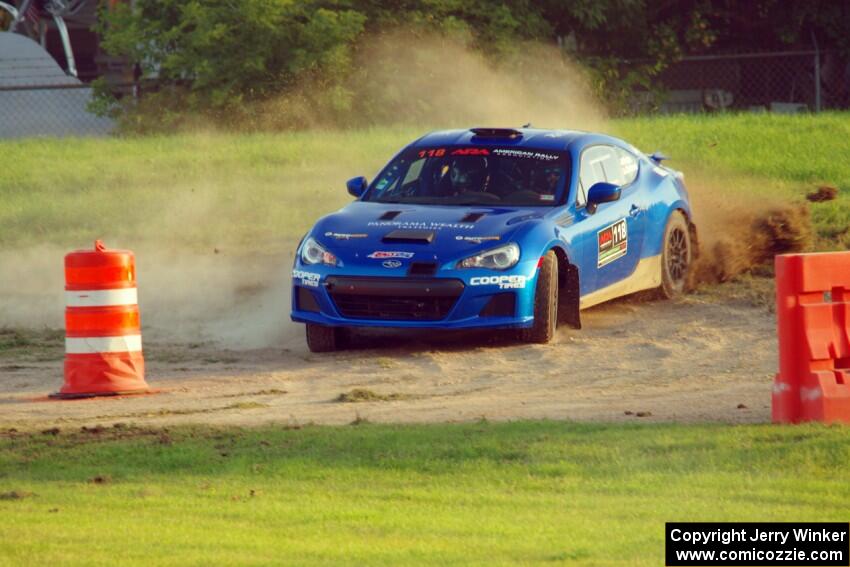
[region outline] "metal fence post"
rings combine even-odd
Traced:
[[[814,76],[815,88],[814,92],[815,96],[815,112],[819,113],[822,109],[821,90],[820,64],[819,49],[817,38],[813,29],[811,32],[811,38],[814,49]]]
[[[816,48],[814,56],[814,70],[815,92],[815,112],[821,112],[822,107],[821,94],[820,60],[819,59],[819,50]]]

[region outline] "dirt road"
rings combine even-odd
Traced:
[[[24,429],[122,423],[158,425],[185,423],[249,425],[273,422],[343,424],[362,418],[375,422],[420,422],[541,418],[601,421],[768,422],[772,376],[776,367],[774,316],[765,308],[732,293],[698,293],[673,302],[619,301],[585,311],[583,330],[562,329],[553,345],[524,345],[490,333],[425,334],[371,333],[355,337],[351,350],[331,355],[311,355],[299,335],[293,335],[280,349],[220,350],[213,343],[170,345],[145,335],[148,382],[159,394],[58,402],[44,397],[62,384],[62,345],[59,333],[38,348],[0,356],[0,427]]]

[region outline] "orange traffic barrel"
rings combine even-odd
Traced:
[[[98,239],[93,250],[78,250],[65,255],[66,305],[65,315],[66,329],[66,353],[64,367],[64,385],[54,397],[75,398],[148,392],[149,388],[145,380],[135,273],[135,260],[132,252],[124,250],[108,250]]]

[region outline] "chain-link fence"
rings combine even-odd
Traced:
[[[111,119],[98,116],[87,110],[92,96],[92,90],[89,86],[80,84],[60,85],[0,86],[0,138],[18,138],[34,136],[98,136],[105,135],[112,131],[114,125]]]
[[[784,112],[817,111],[850,107],[850,65],[835,53],[811,51],[687,57],[668,67],[652,81],[652,89],[635,92],[635,106],[641,110],[656,108],[662,112],[696,112],[718,110],[738,110]]]
[[[80,136],[103,135],[111,131],[113,125],[111,120],[97,116],[89,111],[88,106],[92,97],[92,89],[64,71],[43,46],[27,37],[12,33],[0,33],[0,138],[17,138],[33,136]]]

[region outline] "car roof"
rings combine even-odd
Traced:
[[[409,148],[425,147],[432,148],[437,146],[452,145],[506,145],[522,148],[529,148],[556,151],[564,151],[572,144],[576,142],[581,146],[596,143],[613,143],[617,145],[624,145],[623,141],[607,135],[574,130],[527,128],[487,128],[486,130],[500,130],[517,132],[522,135],[514,138],[506,136],[491,135],[479,136],[475,131],[485,130],[477,128],[436,131],[426,134],[411,144]]]

